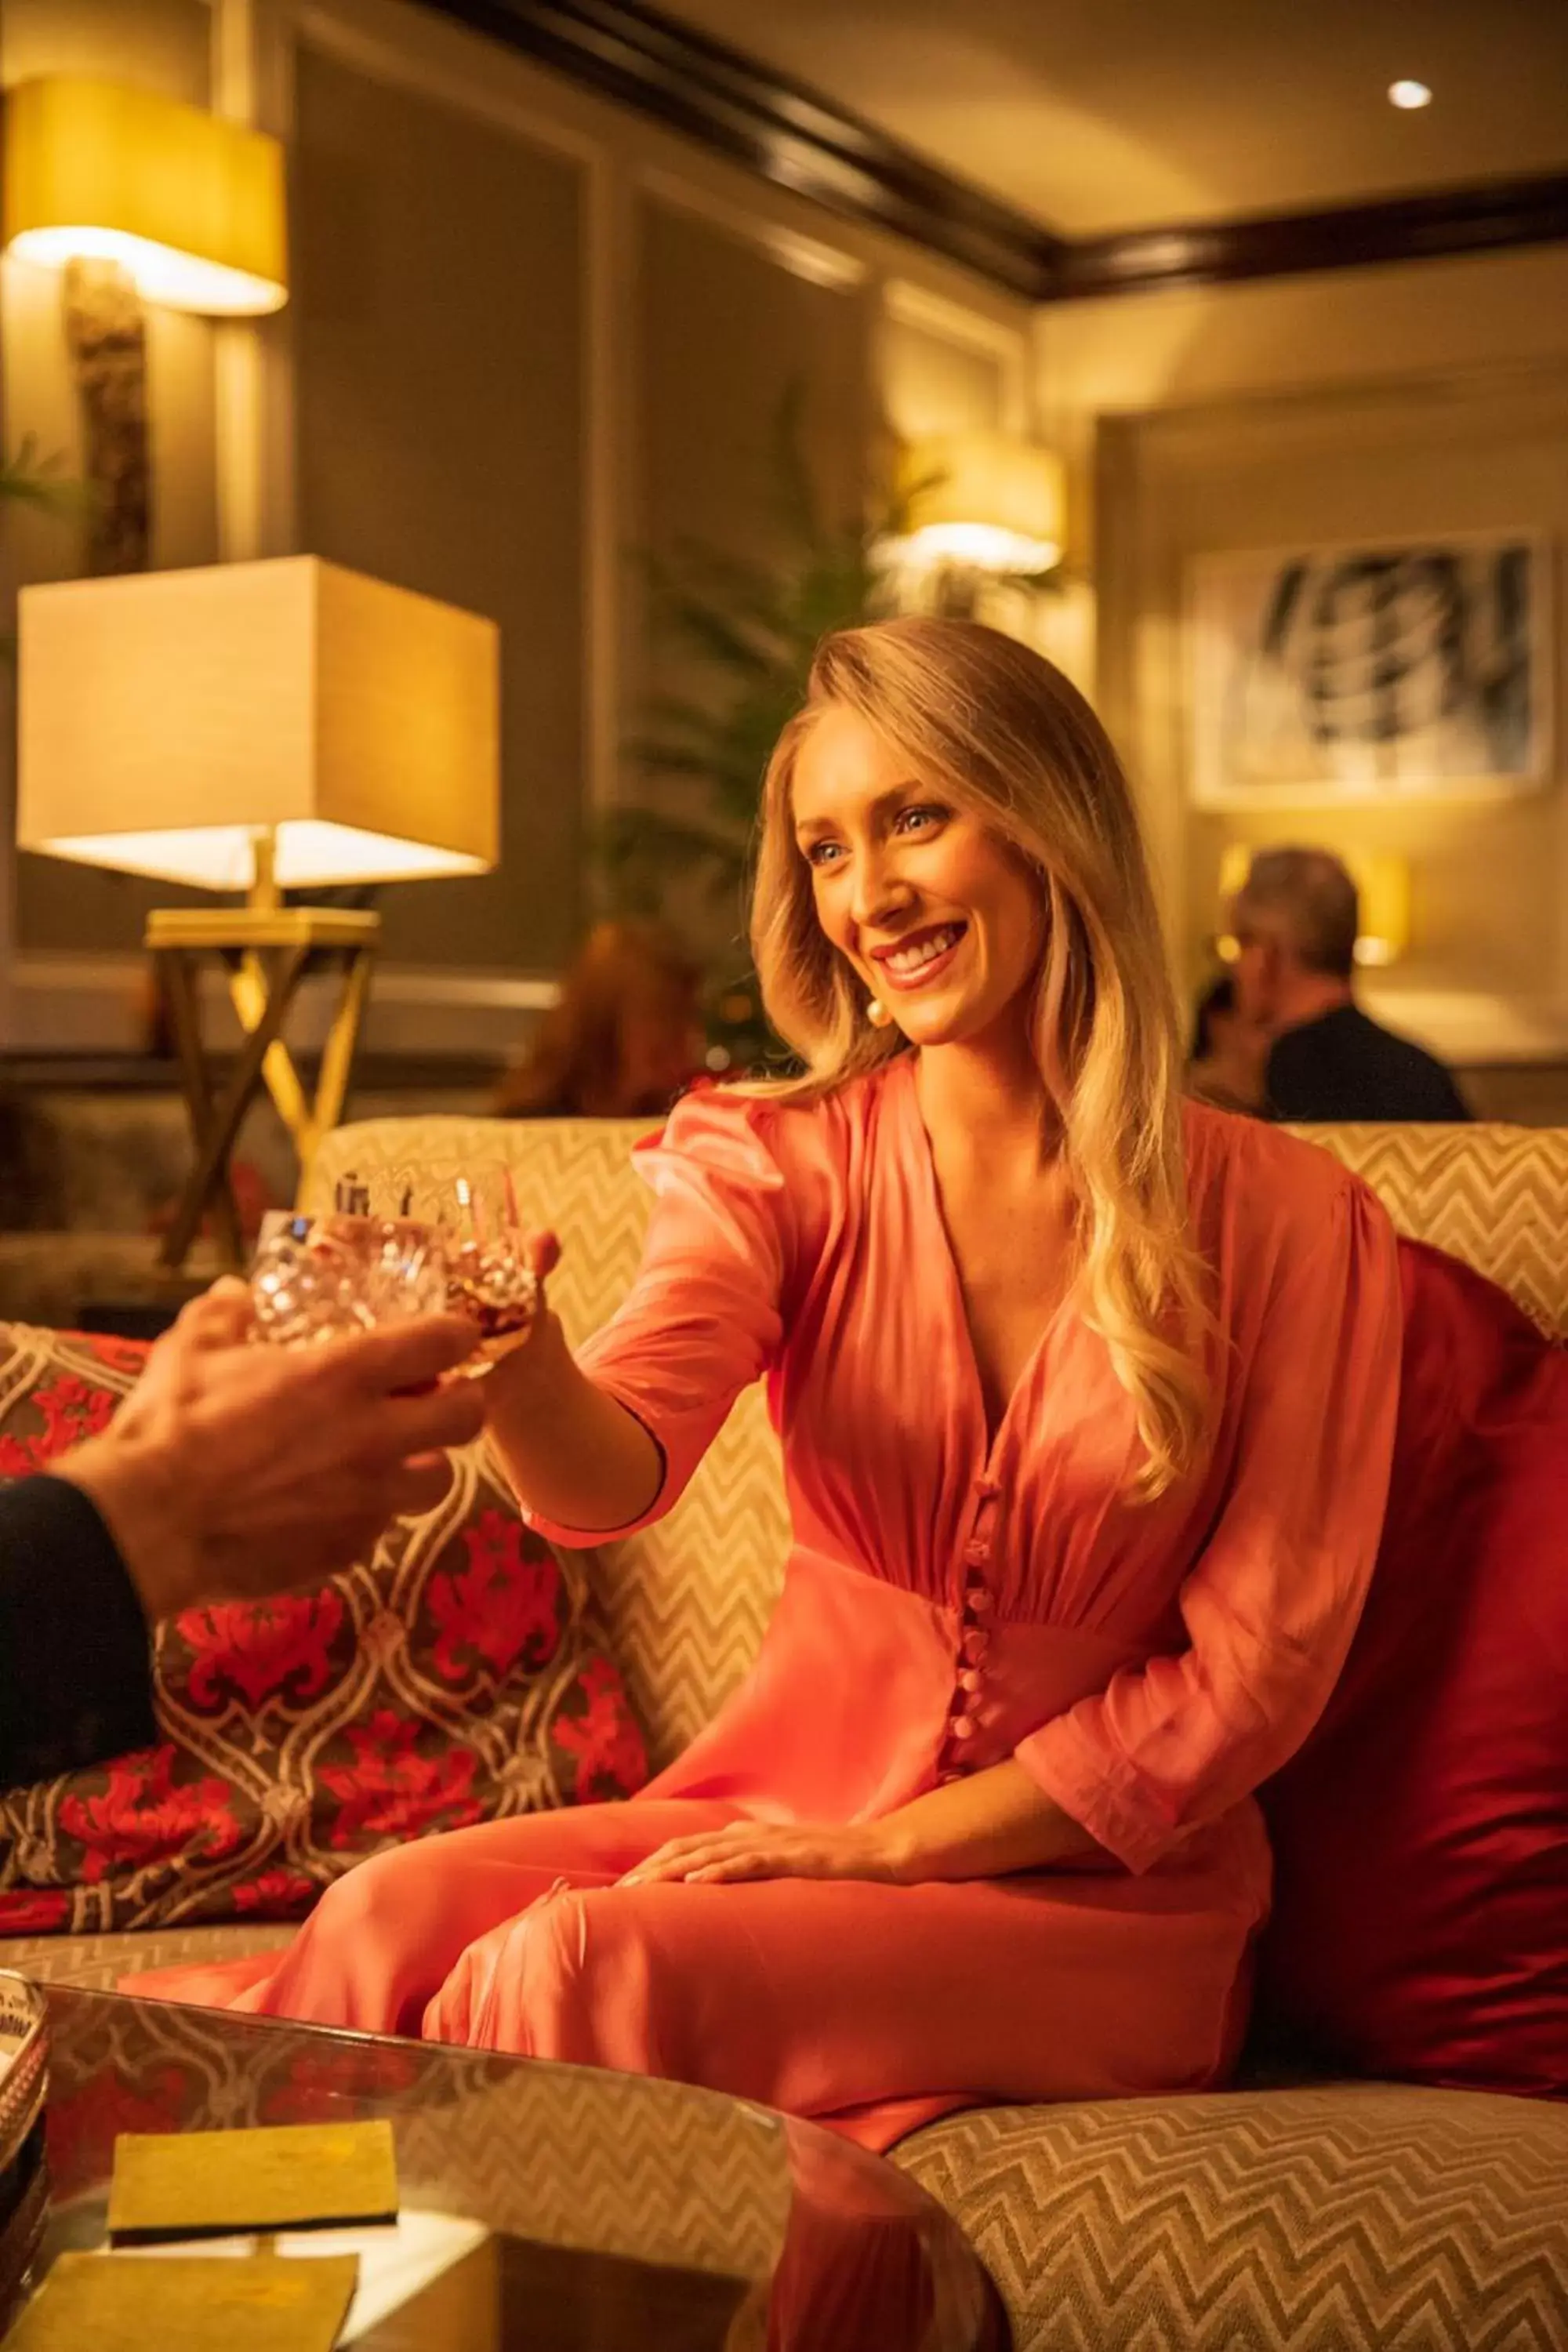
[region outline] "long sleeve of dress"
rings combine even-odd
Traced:
[[[0,1713],[0,1788],[24,1785],[150,1744],[157,1738],[151,1696],[150,1637],[134,1590],[107,1528],[89,1496],[65,1479],[38,1475],[0,1488],[0,1654],[6,1694]]]
[[[662,1453],[665,1475],[649,1510],[626,1527],[590,1535],[526,1513],[533,1526],[558,1542],[590,1544],[631,1534],[673,1508],[742,1391],[770,1369],[782,1338],[782,1302],[792,1245],[791,1207],[784,1179],[767,1140],[774,1118],[767,1104],[705,1088],[681,1100],[659,1136],[637,1147],[635,1158],[656,1197],[637,1278],[617,1313],[576,1353],[579,1369],[643,1423]]]
[[[1135,1873],[1152,1865],[1186,1832],[1223,1813],[1285,1763],[1321,1713],[1345,1659],[1373,1568],[1387,1496],[1399,1383],[1401,1311],[1396,1244],[1385,1215],[1367,1189],[1347,1177],[1310,1224],[1299,1220],[1285,1239],[1243,1380],[1230,1480],[1213,1533],[1179,1594],[1189,1647],[1116,1675],[1103,1694],[1082,1701],[1020,1742],[1015,1753],[1043,1790]]]

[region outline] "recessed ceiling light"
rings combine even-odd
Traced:
[[[1389,87],[1387,94],[1390,101],[1395,108],[1407,110],[1418,110],[1431,103],[1433,93],[1428,86],[1418,80],[1407,79],[1394,80]]]

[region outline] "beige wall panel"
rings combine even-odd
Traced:
[[[303,46],[298,62],[295,201],[298,479],[301,549],[481,613],[500,624],[502,653],[503,863],[489,877],[406,886],[383,894],[387,958],[415,962],[549,970],[570,947],[578,911],[583,753],[583,191],[578,169],[489,124],[376,81]]]
[[[649,198],[641,205],[638,345],[641,356],[640,446],[636,464],[642,494],[643,545],[667,561],[689,539],[744,556],[795,556],[779,521],[781,488],[777,455],[781,402],[788,387],[797,387],[803,401],[804,446],[821,512],[832,522],[848,522],[860,512],[873,413],[869,306],[860,287],[826,287],[792,273],[761,245]],[[675,888],[664,911],[701,950],[721,956],[731,951],[742,922],[742,909]],[[645,677],[656,691],[712,698],[713,679],[654,632],[647,640]],[[662,782],[645,787],[633,778],[627,791],[697,815],[705,812],[701,793]]]
[[[965,431],[1005,429],[1007,391],[1001,356],[910,320],[891,317],[882,329],[882,383],[887,418],[895,432],[904,440]]]
[[[806,449],[826,511],[843,517],[858,509],[870,421],[867,312],[858,290],[813,283],[783,266],[761,245],[655,199],[641,205],[639,309],[644,394],[642,415],[644,499],[649,545],[667,551],[684,535],[748,552],[774,544],[775,446],[781,397],[792,383],[804,394]]]

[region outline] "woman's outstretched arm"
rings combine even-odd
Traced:
[[[502,1359],[486,1377],[487,1423],[518,1499],[533,1517],[588,1535],[615,1532],[642,1518],[651,1509],[664,1481],[666,1466],[659,1448],[637,1417],[577,1369],[555,1314],[542,1307],[525,1341]]]
[[[574,1358],[555,1316],[542,1308],[526,1339],[488,1376],[492,1434],[528,1518],[542,1534],[567,1544],[630,1534],[674,1507],[740,1392],[771,1368],[780,1344],[785,1255],[793,1244],[795,1204],[764,1138],[773,1122],[766,1105],[712,1092],[690,1095],[678,1106],[661,1137],[640,1145],[636,1155],[656,1194],[639,1268],[621,1307]],[[529,1245],[536,1272],[548,1273],[556,1255],[553,1237],[541,1233]]]

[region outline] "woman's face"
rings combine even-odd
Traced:
[[[912,1043],[927,1046],[975,1040],[1021,1003],[1037,973],[1046,929],[1037,887],[1020,858],[973,814],[910,773],[898,753],[853,710],[830,705],[807,732],[795,760],[792,808],[797,845],[811,869],[816,913],[824,932]]]

